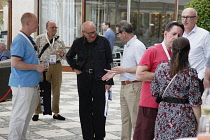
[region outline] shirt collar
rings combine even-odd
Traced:
[[[189,34],[186,34],[186,32],[184,32],[184,36],[188,36],[194,33],[196,33],[196,32],[198,28],[196,24],[195,26]]]
[[[137,39],[137,36],[135,34],[134,37],[129,40],[129,41],[125,44],[128,48],[129,46],[133,41]]]
[[[53,37],[53,38],[57,38],[58,34],[57,36],[57,32]],[[46,33],[47,38],[48,36],[48,34]]]
[[[96,38],[93,42],[88,42],[86,37],[84,36],[83,35],[84,39],[83,45],[87,43],[92,43],[96,42],[96,41],[98,37],[98,34]]]

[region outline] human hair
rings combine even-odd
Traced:
[[[50,20],[46,22],[46,29],[48,27],[50,22],[53,22],[54,24],[54,21]]]
[[[172,44],[172,57],[170,62],[170,66],[169,73],[170,75],[174,76],[176,73],[181,72],[186,68],[190,66],[189,63],[188,59],[188,55],[190,50],[190,44],[188,39],[183,37],[178,37],[180,38],[175,39]]]
[[[170,32],[170,30],[171,30],[173,26],[177,26],[181,28],[182,28],[182,29],[184,33],[184,25],[180,22],[176,21],[172,21],[168,23],[165,28],[165,31]]]
[[[0,43],[0,47],[2,48],[6,48],[6,47],[5,43],[1,42]]]
[[[34,16],[34,14],[27,12],[28,13],[24,13],[21,18],[21,22],[22,26],[25,26],[25,22],[34,18],[33,14]]]
[[[47,21],[46,23],[46,27],[48,27],[48,23],[51,21]]]
[[[87,21],[83,23],[82,26],[82,31],[83,31],[87,28],[93,27],[93,29],[94,27],[96,31],[96,27],[95,24],[91,21]]]
[[[105,21],[103,22],[106,26],[107,24],[110,29],[110,22],[109,21]]]
[[[197,17],[198,15],[197,11],[193,8],[190,7],[185,9],[182,11],[190,10],[193,15]]]
[[[125,20],[123,20],[121,21],[114,26],[119,28],[119,32],[122,33],[124,31],[128,33],[133,33],[133,27],[131,23]]]

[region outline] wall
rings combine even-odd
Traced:
[[[38,7],[37,1],[39,0],[13,0],[12,3],[12,38],[13,40],[16,35],[17,35],[21,28],[21,24],[20,20],[23,13],[28,12],[35,13],[33,14],[37,15],[37,5]],[[36,34],[36,33],[31,35],[33,38]]]

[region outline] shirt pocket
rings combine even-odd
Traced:
[[[97,53],[98,58],[105,59],[105,49],[99,49],[98,48]]]

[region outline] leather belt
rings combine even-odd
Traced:
[[[86,69],[82,70],[82,72],[89,74],[94,74],[94,69]]]
[[[57,61],[56,62],[56,63],[60,63],[60,60],[59,60]],[[39,61],[42,62],[44,61]]]
[[[121,81],[121,84],[124,85],[130,84],[136,82],[141,82],[136,80],[134,81]]]

